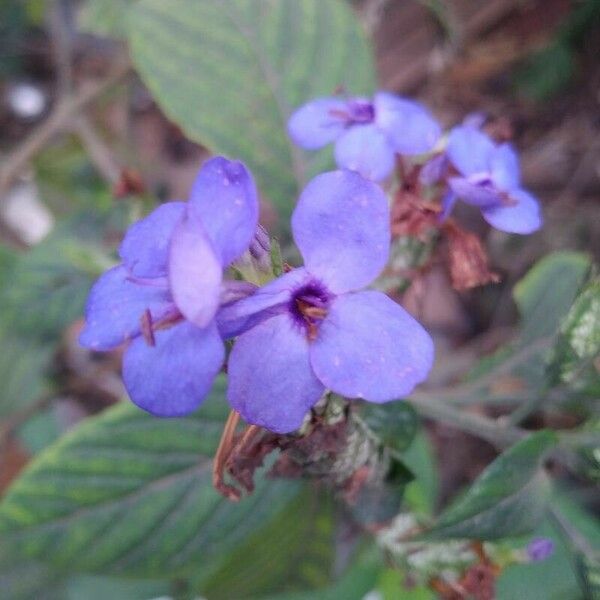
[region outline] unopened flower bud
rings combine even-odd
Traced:
[[[269,236],[266,230],[259,224],[257,227],[255,235],[250,245],[249,250],[250,254],[257,264],[258,268],[262,271],[269,271],[271,267],[271,258],[270,254],[271,250],[271,246]]]
[[[551,539],[547,538],[540,538],[536,538],[529,543],[526,549],[528,558],[532,561],[537,562],[545,560],[553,554],[555,545]]]

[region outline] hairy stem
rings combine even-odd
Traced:
[[[417,412],[424,417],[441,422],[486,440],[496,446],[501,448],[509,446],[523,438],[527,433],[523,430],[515,427],[503,425],[488,417],[471,413],[463,410],[459,410],[452,406],[425,396],[421,395],[409,400]]]

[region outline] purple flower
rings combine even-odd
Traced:
[[[301,425],[305,414],[328,389],[350,398],[360,398],[379,403],[402,398],[427,376],[433,362],[433,344],[429,335],[415,319],[384,294],[376,291],[358,291],[375,279],[387,261],[390,241],[389,212],[386,197],[377,185],[350,171],[336,171],[316,176],[303,191],[292,218],[294,239],[304,259],[305,266],[291,271],[266,285],[254,294],[223,310],[220,317],[225,321],[242,323],[252,316],[256,319],[253,327],[238,337],[230,356],[228,368],[230,404],[248,421],[280,433],[293,431]]]
[[[223,269],[248,249],[257,226],[258,200],[252,176],[242,163],[217,157],[205,162],[196,179],[188,202],[171,202],[161,205],[145,218],[130,227],[119,249],[121,263],[101,276],[91,290],[86,309],[86,323],[80,337],[80,344],[95,350],[109,350],[129,341],[123,363],[123,378],[131,399],[140,407],[158,416],[175,416],[189,413],[197,407],[206,395],[222,365],[225,355],[222,336],[218,329],[216,316],[221,303],[249,292],[238,289],[243,282],[223,282]]]
[[[470,204],[479,207],[485,220],[498,230],[512,233],[527,234],[540,229],[542,222],[539,204],[535,198],[521,187],[518,157],[510,144],[496,144],[484,133],[475,127],[468,125],[461,125],[453,129],[450,133],[447,150],[447,157],[461,175],[448,178],[449,190],[443,201],[443,218],[450,213],[457,199],[461,199]]]
[[[296,144],[308,150],[314,150],[335,141],[335,158],[338,166],[360,172],[363,176],[375,181],[383,180],[393,171],[395,154],[413,155],[425,153],[432,149],[440,135],[440,127],[430,114],[421,104],[384,92],[377,92],[372,100],[359,97],[345,99],[332,97],[316,99],[302,106],[293,113],[288,123],[288,133]]]
[[[553,554],[555,545],[552,539],[540,537],[532,540],[527,546],[526,551],[528,558],[532,561],[536,562],[545,560]]]

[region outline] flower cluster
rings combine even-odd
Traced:
[[[395,159],[435,152],[422,168],[420,180],[424,185],[443,184],[442,219],[447,218],[458,199],[479,208],[485,220],[498,230],[511,233],[528,234],[540,229],[542,222],[538,201],[528,192],[521,187],[518,158],[510,143],[497,144],[478,127],[482,119],[468,118],[465,123],[452,129],[445,140],[441,140],[441,128],[426,109],[418,103],[384,92],[378,92],[371,100],[359,97],[347,99],[333,97],[316,99],[297,109],[289,120],[288,131],[293,141],[304,149],[313,150],[335,141],[335,158],[339,167],[353,170],[374,181],[384,180],[393,172]]]
[[[374,181],[380,181],[389,176],[395,166],[395,155],[418,155],[431,151],[441,134],[440,127],[426,109],[418,103],[384,92],[379,92],[371,99],[357,97],[346,99],[331,97],[313,100],[295,111],[288,122],[288,133],[296,144],[308,150],[317,149],[335,141],[335,158],[339,167],[353,170]]]
[[[380,91],[371,99],[318,98],[295,111],[288,124],[292,140],[309,150],[335,141],[335,156],[340,170],[317,175],[303,190],[292,217],[292,233],[305,264],[274,278],[268,258],[269,237],[258,224],[258,196],[252,176],[244,164],[217,156],[202,166],[187,202],[174,201],[162,205],[129,229],[119,249],[120,264],[109,270],[94,285],[87,304],[85,326],[79,338],[83,346],[103,352],[127,342],[123,363],[123,378],[131,399],[140,407],[158,416],[177,416],[192,412],[206,397],[218,372],[226,365],[229,403],[247,421],[281,434],[299,429],[309,409],[329,390],[345,397],[380,403],[404,397],[429,374],[433,360],[433,343],[425,329],[400,306],[382,292],[363,290],[385,269],[390,247],[390,214],[387,197],[377,182],[387,177],[403,157],[429,154],[429,161],[420,173],[432,186],[447,185],[442,213],[445,218],[458,198],[479,207],[485,219],[501,230],[527,233],[541,225],[537,203],[520,185],[516,154],[507,144],[497,145],[476,127],[466,124],[452,130],[442,151],[437,146],[442,130],[421,105]],[[249,261],[268,277],[250,281],[239,279]],[[234,339],[228,358],[224,341]],[[235,263],[237,277],[226,277]]]
[[[428,334],[408,313],[381,292],[359,291],[379,274],[387,260],[389,245],[389,211],[386,197],[378,186],[352,171],[338,171],[317,176],[304,190],[292,219],[293,235],[306,263],[258,289],[249,283],[224,280],[223,271],[249,248],[257,227],[257,196],[251,176],[243,164],[216,157],[203,165],[188,202],[168,202],[130,228],[119,250],[122,263],[104,274],[91,290],[81,344],[96,350],[108,350],[128,341],[123,367],[124,383],[134,403],[158,416],[184,415],[197,407],[208,392],[225,359],[223,339],[237,337],[228,361],[228,400],[246,420],[277,432],[291,432],[301,425],[305,414],[329,389],[348,397],[383,402],[400,398],[426,377],[433,361],[433,344]]]
[[[485,220],[498,230],[512,233],[527,234],[535,231],[541,227],[541,218],[538,201],[529,193],[521,187],[518,157],[509,143],[495,144],[488,136],[473,125],[466,124],[453,128],[449,135],[446,153],[448,161],[459,173],[448,178],[448,191],[443,200],[443,214],[447,217],[458,198],[479,208]]]
[[[386,197],[376,185],[349,171],[336,171],[318,176],[310,182],[300,197],[292,218],[294,239],[304,259],[305,266],[291,271],[226,309],[229,318],[236,320],[251,314],[261,313],[266,316],[261,323],[239,336],[229,359],[229,402],[247,420],[277,432],[287,432],[297,428],[309,408],[315,404],[327,388],[347,398],[361,398],[374,402],[383,402],[403,397],[427,376],[433,362],[433,344],[428,334],[405,310],[382,293],[374,291],[359,291],[380,273],[387,261],[389,244],[389,215]]]
[[[121,264],[106,272],[92,288],[86,308],[86,324],[80,336],[80,344],[95,350],[110,350],[125,342],[129,343],[123,360],[123,380],[132,400],[143,409],[160,416],[184,415],[195,409],[207,394],[223,364],[225,353],[223,338],[217,325],[220,305],[239,292],[239,282],[223,281],[223,271],[248,248],[256,231],[258,216],[258,199],[252,176],[243,164],[218,157],[205,163],[196,180],[188,202],[171,202],[164,204],[129,229],[119,249]]]

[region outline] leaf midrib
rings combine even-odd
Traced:
[[[292,142],[287,133],[287,122],[290,112],[290,108],[282,93],[276,76],[271,64],[263,52],[253,32],[246,27],[235,17],[235,8],[232,12],[230,5],[225,2],[222,5],[225,13],[232,24],[246,40],[250,49],[254,53],[258,65],[263,74],[269,90],[277,107],[279,114],[284,125],[284,133],[290,153],[294,178],[299,191],[305,179],[305,166],[300,156],[299,150]]]
[[[206,462],[162,477],[152,481],[148,485],[138,488],[131,493],[109,499],[99,503],[81,507],[66,515],[53,520],[40,522],[17,528],[5,527],[0,529],[4,537],[13,541],[18,541],[25,537],[33,531],[39,532],[53,529],[62,525],[68,525],[93,514],[95,512],[104,510],[114,505],[125,506],[133,504],[140,498],[146,495],[166,488],[183,478],[194,475],[200,477],[210,471],[210,462]]]

